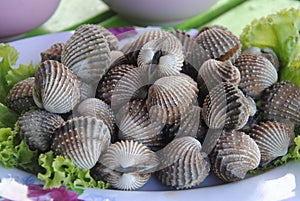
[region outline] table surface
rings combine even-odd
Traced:
[[[268,15],[284,8],[293,7],[300,8],[300,1],[292,0],[224,0],[220,0],[208,10],[188,21],[195,20],[190,23],[184,23],[175,27],[186,29],[194,28],[198,29],[205,25],[217,24],[226,26],[235,34],[240,34],[243,28],[253,20],[253,19]],[[100,0],[67,0],[61,0],[61,2],[53,16],[45,23],[36,29],[26,34],[25,37],[29,37],[44,34],[69,30],[73,30],[81,24],[88,23],[100,24],[105,27],[131,26],[135,26],[135,25],[121,18],[115,13],[109,9],[109,7]],[[239,16],[237,20],[236,16]]]

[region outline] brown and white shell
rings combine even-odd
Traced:
[[[98,83],[101,78],[107,71],[109,67],[110,63],[110,51],[108,39],[106,37],[103,32],[103,28],[96,25],[82,25],[77,28],[73,34],[65,44],[65,47],[62,53],[61,59],[63,64],[69,68],[78,76],[79,80],[94,85]]]
[[[38,107],[54,113],[66,113],[72,110],[75,106],[80,100],[80,93],[79,82],[76,75],[69,69],[64,65],[57,61],[53,60],[48,60],[41,63],[35,74],[35,80],[33,92],[33,97],[35,103]]]
[[[165,141],[164,136],[161,132],[162,128],[164,125],[160,123],[155,121],[151,121],[147,108],[145,101],[141,100],[132,100],[123,107],[122,107],[120,111],[117,115],[117,124],[119,128],[118,138],[121,140],[131,140],[139,142],[145,145],[151,149],[155,151],[160,149],[165,145]]]
[[[25,113],[18,119],[19,131],[20,137],[25,140],[26,144],[28,145],[31,150],[37,150],[40,152],[45,152],[50,150],[54,136],[55,130],[59,127],[65,122],[61,116],[44,110],[32,110]]]
[[[185,189],[190,188],[196,186],[202,182],[208,175],[210,170],[210,164],[207,158],[207,154],[201,152],[201,145],[199,141],[192,137],[184,137],[176,138],[160,151],[158,153],[159,157],[161,161],[161,165],[159,169],[156,173],[158,178],[164,185],[173,187],[177,189]]]
[[[107,149],[110,144],[111,136],[108,128],[106,124],[101,120],[94,117],[76,117],[72,119],[67,121],[60,127],[55,131],[55,137],[53,141],[52,148],[55,154],[60,155],[66,158],[73,160],[75,165],[82,169],[90,169],[96,164],[100,157]]]
[[[203,116],[204,120],[209,128],[216,129],[222,129],[231,130],[235,129],[237,130],[243,127],[247,122],[250,116],[254,115],[256,111],[256,106],[254,101],[251,97],[246,97],[238,87],[238,86],[229,82],[222,82],[212,89],[206,97],[203,104]]]
[[[223,131],[214,149],[211,154],[211,166],[213,171],[217,177],[226,182],[232,182],[244,179],[248,171],[255,169],[259,164],[261,157],[258,145],[255,142],[250,136],[242,132],[233,130],[234,131]]]
[[[197,95],[198,91],[197,84],[192,78],[184,74],[178,75],[163,77],[154,82],[154,84],[149,88],[148,93],[148,97],[146,102],[149,112],[150,118],[158,122],[171,124],[179,121],[183,118],[188,114],[190,110],[192,105],[194,105],[197,99]]]
[[[150,71],[154,74],[153,77],[157,77],[159,78],[165,76],[175,75],[179,75],[183,65],[184,57],[182,45],[181,43],[174,35],[170,34],[170,35],[166,36],[156,39],[150,41],[143,45],[139,53],[137,62],[139,67],[144,67],[149,68],[150,66],[151,70]]]
[[[115,117],[112,110],[111,109],[105,102],[99,99],[95,98],[89,98],[82,101],[77,107],[75,112],[73,109],[73,115],[78,116],[85,116],[96,117],[97,119],[101,119],[107,126],[109,129],[111,136],[112,143],[113,142],[117,139],[115,135]]]
[[[9,92],[5,100],[5,104],[11,109],[16,112],[20,114],[25,111],[28,111],[31,107],[36,106],[35,102],[34,102],[32,94],[34,82],[35,82],[35,78],[33,77],[29,77],[15,84],[11,90]]]
[[[242,47],[238,37],[236,36],[225,27],[218,25],[214,25],[210,26],[206,26],[201,29],[196,39],[197,43],[201,46],[206,50],[210,57],[210,58],[220,60],[222,61],[229,60],[233,63],[241,53],[241,47]]]
[[[206,95],[207,95],[209,91],[220,83],[223,82],[229,82],[233,84],[238,85],[241,79],[241,77],[239,69],[235,66],[228,60],[224,61],[221,61],[213,59],[208,59],[210,60],[205,61],[198,71],[197,82],[198,80],[199,91],[199,95],[203,97],[203,100]]]
[[[65,47],[65,43],[59,42],[57,43],[56,43],[52,45],[51,46],[51,47],[46,50],[41,52],[40,54],[41,56],[41,60],[42,62],[48,60],[55,60],[61,62],[61,56],[62,52]]]
[[[290,129],[286,126],[290,126],[288,124],[276,122],[277,121],[270,121],[266,122],[262,122],[258,125],[256,125],[251,129],[249,134],[251,138],[253,138],[258,146],[261,154],[261,158],[260,165],[264,166],[270,163],[275,159],[280,156],[287,154],[289,146],[291,145],[291,141],[293,140],[295,136],[293,132],[290,132]]]
[[[120,141],[113,144],[108,148],[106,153],[101,157],[99,163],[101,163],[99,173],[102,179],[108,182],[115,188],[123,190],[133,190],[138,188],[145,184],[148,180],[152,172],[156,171],[156,170],[160,163],[159,159],[156,154],[143,144],[133,141]]]
[[[263,120],[268,121],[266,120],[271,120],[282,122],[289,121],[297,123],[300,123],[300,91],[298,87],[293,83],[289,81],[282,81],[272,85],[272,86],[267,89],[263,95],[262,100],[262,114]]]
[[[97,87],[96,96],[96,98],[98,98],[104,101],[105,102],[109,105],[111,105],[111,98],[118,83],[122,78],[123,76],[133,69],[137,67],[136,66],[130,65],[117,65],[109,70],[102,78],[99,83]]]
[[[255,99],[260,99],[262,92],[273,84],[277,82],[278,76],[276,69],[272,63],[269,60],[262,56],[257,55],[245,54],[241,54],[236,60],[234,64],[239,70],[241,75],[241,80],[239,85],[242,90],[245,94],[254,98]]]

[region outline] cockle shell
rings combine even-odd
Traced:
[[[162,128],[164,125],[160,123],[155,121],[151,121],[147,108],[145,101],[141,100],[132,100],[123,107],[122,107],[120,111],[117,115],[117,122],[119,129],[118,138],[121,140],[131,140],[139,142],[145,145],[151,149],[155,151],[165,146],[165,141],[164,136],[161,132]]]
[[[278,76],[276,69],[270,61],[263,56],[247,54],[241,54],[236,60],[234,64],[239,70],[241,75],[241,80],[239,85],[242,90],[245,94],[254,98],[255,99],[260,99],[262,92],[276,82],[277,82]]]
[[[223,129],[230,130],[235,129],[237,130],[241,128],[247,123],[249,116],[253,116],[256,111],[256,107],[255,103],[251,97],[245,97],[241,90],[238,87],[238,86],[229,82],[222,82],[212,89],[206,97],[203,104],[203,117],[205,121],[209,128],[216,129]]]
[[[255,169],[259,164],[261,156],[258,146],[252,138],[248,135],[242,132],[233,130],[234,131],[223,131],[214,149],[211,154],[211,162],[212,170],[216,175],[218,177],[224,181],[229,182],[237,181],[244,179],[248,171]]]
[[[104,180],[110,183],[113,187],[124,190],[132,190],[136,189],[140,187],[146,183],[150,177],[151,173],[154,172],[160,163],[159,159],[156,154],[143,144],[133,141],[126,141],[117,142],[108,147],[107,152],[101,157],[99,162],[101,165],[99,173]]]
[[[197,83],[190,77],[184,74],[169,76],[160,78],[149,88],[148,93],[148,97],[146,102],[149,112],[150,118],[158,122],[171,124],[179,121],[187,115],[191,109],[191,105],[194,105],[196,101],[198,92]]]
[[[153,77],[157,77],[159,78],[165,76],[175,75],[179,75],[183,65],[184,58],[182,46],[181,42],[173,35],[171,33],[169,36],[165,36],[157,39],[152,40],[143,45],[139,53],[137,62],[139,67],[146,67],[151,69],[150,71],[154,74]]]
[[[9,92],[5,100],[6,105],[11,109],[16,112],[20,114],[24,111],[28,111],[31,107],[35,106],[35,102],[34,102],[32,94],[34,82],[35,82],[35,78],[34,77],[30,77],[15,84],[11,90]]]
[[[48,112],[44,110],[32,110],[25,113],[20,117],[18,121],[20,137],[25,140],[26,144],[28,145],[31,150],[37,150],[41,152],[45,152],[50,150],[53,138],[54,138],[54,131],[64,123],[63,119],[60,115]]]
[[[143,45],[152,40],[153,40],[166,36],[170,35],[170,33],[166,31],[158,29],[154,29],[152,30],[148,30],[143,33],[130,43],[124,46],[121,50],[125,55],[128,60],[133,65],[137,65],[137,61],[138,55]]]
[[[100,81],[97,88],[96,94],[96,98],[98,98],[102,100],[108,104],[109,105],[111,105],[111,98],[114,91],[118,83],[127,72],[132,70],[132,69],[136,68],[136,66],[130,65],[119,65],[110,69],[103,77]]]
[[[59,42],[60,43],[56,43],[52,45],[51,46],[51,47],[46,50],[41,52],[40,54],[41,56],[41,60],[42,62],[48,60],[55,60],[61,62],[61,56],[62,52],[65,47],[65,43]]]
[[[165,185],[173,187],[177,189],[185,189],[190,188],[196,186],[202,182],[208,175],[210,170],[210,164],[206,154],[201,151],[201,145],[199,141],[192,137],[184,137],[176,138],[160,151],[158,153],[161,163],[159,169],[156,173],[159,180]]]
[[[259,55],[264,57],[270,61],[276,69],[278,71],[280,66],[279,61],[279,60],[276,54],[272,49],[267,47],[263,49],[258,48],[260,47],[253,46],[243,51],[242,54],[246,54]]]
[[[66,158],[73,160],[75,165],[82,169],[90,169],[96,164],[100,157],[106,150],[110,144],[111,136],[108,128],[106,124],[101,120],[94,117],[76,117],[72,119],[67,121],[60,127],[55,131],[55,137],[53,141],[52,148],[55,154],[60,155]]]
[[[110,64],[110,52],[109,43],[107,39],[103,33],[103,29],[95,25],[82,25],[76,29],[74,33],[66,43],[61,57],[62,63],[72,70],[78,77],[80,81],[84,81],[93,85],[97,84],[101,78],[106,72]]]
[[[224,61],[220,61],[213,59],[209,59],[203,63],[200,69],[199,69],[197,78],[199,89],[199,94],[203,99],[207,95],[209,91],[220,83],[223,82],[229,82],[233,84],[238,85],[240,81],[241,77],[239,69],[235,66],[228,60]]]
[[[289,121],[294,122],[300,124],[300,91],[298,87],[293,83],[289,81],[282,81],[274,84],[265,91],[262,98],[262,114],[263,120],[273,120],[281,122]]]
[[[233,63],[241,53],[241,44],[238,37],[233,34],[225,27],[218,25],[213,25],[211,26],[207,26],[202,28],[199,33],[196,39],[197,43],[205,49],[210,56],[210,58],[220,60],[222,61],[229,60]]]
[[[288,128],[287,129],[288,124],[281,123],[273,121],[269,121],[267,122],[262,122],[258,125],[256,125],[251,129],[249,134],[251,138],[253,138],[258,146],[261,154],[261,159],[260,163],[263,167],[264,166],[268,164],[278,157],[287,154],[289,146],[290,146],[292,140],[295,137],[293,131],[292,134]]]
[[[80,100],[80,93],[79,82],[76,75],[69,69],[64,65],[57,61],[53,60],[48,60],[41,63],[35,74],[35,81],[34,85],[33,94],[34,101],[38,107],[54,113],[66,113],[72,110],[75,106]]]
[[[115,117],[112,110],[111,109],[105,102],[99,99],[95,98],[89,98],[82,101],[77,107],[75,112],[73,109],[73,115],[78,116],[85,116],[96,117],[97,119],[101,119],[107,126],[110,132],[112,142],[114,142],[117,138],[115,135]]]

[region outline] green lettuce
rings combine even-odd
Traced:
[[[45,182],[44,188],[59,187],[63,185],[73,190],[79,191],[83,188],[96,188],[105,189],[109,187],[109,184],[105,183],[102,181],[97,181],[92,178],[89,170],[81,169],[74,165],[72,160],[66,159],[61,156],[54,157],[53,153],[54,152],[50,151],[43,154],[40,154],[39,158],[39,162],[40,166],[44,168],[43,173],[39,173],[38,176],[39,179]]]
[[[244,50],[252,46],[257,46],[261,48],[269,47],[269,48],[273,49],[278,56],[280,64],[280,80],[289,80],[293,82],[300,87],[300,38],[299,34],[300,28],[300,10],[294,8],[284,9],[274,14],[269,15],[269,16],[254,20],[248,25],[244,28],[240,38]]]
[[[13,128],[15,124],[15,123],[18,119],[19,116],[13,111],[6,106],[4,104],[0,103],[0,128],[3,128],[8,127]]]
[[[19,168],[32,173],[37,173],[38,169],[38,165],[37,161],[38,155],[37,151],[33,151],[29,149],[28,145],[22,140],[19,139],[18,134],[18,127],[16,126],[17,127],[13,130],[12,128],[1,128],[0,131],[0,164],[5,167],[8,168]]]

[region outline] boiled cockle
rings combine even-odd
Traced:
[[[264,166],[268,164],[278,157],[287,154],[289,146],[291,145],[291,143],[295,136],[293,131],[289,128],[287,128],[291,125],[286,123],[281,123],[273,121],[270,121],[266,122],[262,122],[258,125],[256,125],[251,129],[249,134],[251,138],[253,138],[258,146],[261,154],[261,159],[260,163],[263,167]]]
[[[213,25],[211,26],[207,26],[202,28],[199,33],[196,39],[197,43],[201,46],[206,50],[210,57],[210,58],[220,60],[222,61],[229,60],[233,63],[241,53],[241,47],[242,47],[238,37],[233,34],[225,27],[218,25]]]
[[[18,121],[20,137],[25,140],[30,149],[34,150],[38,150],[40,152],[45,152],[50,150],[52,143],[52,141],[55,135],[55,130],[59,127],[65,122],[61,116],[57,114],[51,113],[44,110],[32,110],[25,113],[20,117]]]
[[[35,79],[33,93],[34,102],[38,107],[54,113],[66,113],[70,111],[79,103],[80,99],[80,93],[79,82],[76,75],[69,69],[64,65],[57,61],[53,60],[48,60],[41,63],[35,74]]]
[[[258,145],[255,142],[250,136],[242,132],[233,130],[234,131],[223,131],[214,149],[211,154],[211,162],[212,170],[216,175],[218,177],[224,181],[231,182],[241,180],[246,176],[247,172],[256,168],[259,164],[261,157]]]
[[[276,69],[270,61],[263,56],[247,54],[241,54],[236,60],[234,64],[239,70],[241,75],[241,80],[239,85],[242,90],[245,94],[254,98],[255,99],[260,99],[262,92],[273,84],[277,82],[278,77]]]
[[[107,149],[110,144],[111,140],[111,136],[108,128],[106,124],[101,120],[94,117],[76,117],[72,119],[65,122],[62,126],[58,127],[55,131],[55,138],[54,136],[52,147],[51,147],[55,154],[60,155],[66,158],[73,160],[75,165],[83,169],[90,169],[96,164],[100,157]]]
[[[159,180],[165,185],[173,187],[177,189],[185,189],[190,188],[196,186],[202,182],[208,175],[210,170],[210,164],[206,153],[201,152],[201,145],[199,141],[192,137],[184,137],[176,138],[168,144],[168,145],[158,152],[161,164],[156,174]]]
[[[14,111],[20,114],[25,111],[27,111],[32,107],[36,106],[35,102],[34,102],[32,93],[35,80],[35,78],[34,77],[30,77],[26,79],[21,81],[20,81],[13,86],[13,87],[9,92],[6,98],[5,102],[8,107]]]
[[[128,140],[124,141],[117,142],[108,147],[107,151],[100,159],[97,165],[94,170],[99,173],[101,178],[108,182],[115,188],[123,190],[133,190],[138,188],[145,184],[149,179],[151,174],[156,170],[160,163],[159,159],[155,152],[151,151],[148,147],[140,143]]]
[[[41,60],[42,62],[48,60],[55,60],[61,62],[61,56],[62,52],[65,47],[65,43],[59,42],[61,43],[56,43],[54,44],[48,49],[40,53],[41,57]]]

